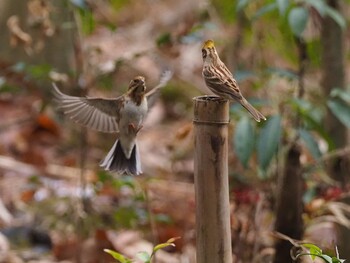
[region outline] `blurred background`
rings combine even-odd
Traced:
[[[193,178],[192,97],[210,93],[201,76],[202,67],[201,48],[204,40],[213,39],[221,58],[232,72],[246,98],[268,118],[266,122],[256,123],[243,108],[235,103],[230,107],[229,158],[232,245],[234,262],[293,262],[290,255],[291,244],[286,237],[312,242],[331,255],[336,255],[335,245],[339,249],[340,257],[350,259],[350,201],[349,197],[350,161],[349,131],[350,125],[349,45],[350,41],[349,21],[350,7],[348,1],[334,0],[236,0],[194,0],[93,0],[1,0],[0,6],[0,262],[82,262],[86,263],[117,262],[102,249],[111,249],[133,259],[142,251],[150,252],[153,246],[164,242],[173,237],[180,237],[175,244],[158,252],[153,262],[195,263],[195,207]],[[99,163],[116,139],[117,134],[104,134],[82,128],[65,117],[56,107],[51,91],[53,81],[67,94],[79,96],[117,97],[125,92],[131,79],[139,74],[145,76],[148,89],[157,86],[161,72],[169,68],[175,73],[167,86],[163,88],[138,137],[144,174],[138,177],[122,176],[100,170]],[[140,255],[137,262],[145,262]]]

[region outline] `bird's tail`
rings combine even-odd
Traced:
[[[240,104],[246,109],[249,111],[249,112],[257,122],[260,122],[262,120],[266,120],[266,117],[256,109],[244,98],[243,97],[241,101],[240,99]]]
[[[124,174],[134,175],[138,175],[142,173],[141,166],[140,156],[138,150],[137,144],[135,144],[129,159],[125,156],[120,143],[118,139],[112,147],[104,159],[100,164],[100,168],[101,167],[108,171],[112,171]]]

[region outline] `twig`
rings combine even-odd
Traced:
[[[0,168],[7,170],[14,171],[20,175],[27,176],[31,176],[35,174],[51,178],[53,179],[68,180],[76,181],[82,169],[53,164],[49,164],[41,168],[19,161],[7,156],[0,155]],[[95,172],[91,170],[86,170],[86,176],[87,182],[91,182],[95,181]]]

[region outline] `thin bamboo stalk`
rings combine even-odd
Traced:
[[[230,214],[227,155],[228,141],[229,105],[228,101],[214,96],[203,96],[194,98],[194,137],[195,147],[194,170],[195,184],[196,206],[196,240],[197,248],[196,253],[197,259],[197,263],[232,263],[231,235],[230,226]]]

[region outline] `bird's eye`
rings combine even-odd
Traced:
[[[206,58],[207,54],[206,50],[204,49],[202,49],[202,57],[205,58]]]

